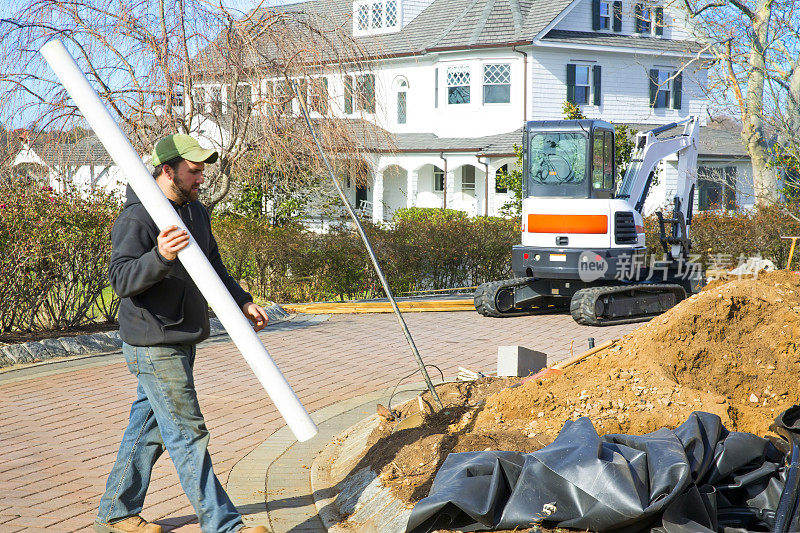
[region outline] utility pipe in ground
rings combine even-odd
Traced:
[[[191,234],[189,245],[178,253],[178,257],[204,297],[210,305],[294,434],[298,441],[307,441],[317,433],[317,428],[269,354],[249,322],[231,296]],[[40,51],[56,74],[112,158],[125,175],[130,185],[160,230],[173,225],[189,232],[122,131],[61,41],[52,39],[42,47]]]

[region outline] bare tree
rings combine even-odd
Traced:
[[[15,17],[0,22],[3,39],[0,73],[0,122],[13,123],[21,116],[32,117],[31,131],[67,130],[82,122],[76,108],[36,52],[49,38],[58,37],[65,41],[140,153],[147,154],[156,140],[168,132],[195,133],[209,140],[220,153],[219,163],[210,168],[204,201],[211,209],[229,196],[235,184],[260,179],[265,190],[274,188],[276,180],[297,189],[313,184],[320,165],[290,87],[293,80],[300,89],[300,97],[316,109],[317,125],[326,146],[343,154],[336,158],[345,171],[365,158],[370,145],[388,142],[381,130],[357,122],[329,118],[336,114],[322,83],[324,73],[342,76],[346,71],[365,71],[370,67],[354,39],[339,27],[328,28],[319,16],[258,9],[239,21],[228,11],[201,0],[35,0],[18,2]]]
[[[734,109],[727,110],[739,116],[742,124],[741,137],[751,159],[756,200],[761,205],[773,203],[779,199],[778,181],[772,150],[776,138],[782,136],[796,137],[800,123],[797,117],[800,92],[800,49],[798,45],[798,32],[800,28],[800,14],[793,0],[679,0],[694,21],[696,31],[701,37],[715,43],[714,52],[718,60],[718,68],[712,71],[709,82],[710,95],[717,98],[716,105],[723,109],[730,107],[728,103],[733,101]]]

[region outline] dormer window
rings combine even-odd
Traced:
[[[354,34],[361,35],[376,33],[385,33],[399,29],[399,11],[398,0],[371,0],[369,1],[358,1],[354,3]]]
[[[664,8],[661,6],[655,6],[645,3],[637,3],[635,6],[635,26],[636,32],[641,34],[662,36],[665,24],[664,13]]]
[[[599,8],[600,28],[598,29],[605,30],[611,30],[611,6],[610,2],[604,1],[599,2]]]

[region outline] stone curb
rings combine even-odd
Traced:
[[[70,337],[61,337],[23,343],[0,346],[0,369],[28,363],[36,363],[50,359],[74,356],[82,356],[99,354],[117,351],[121,349],[122,345],[118,330]],[[265,308],[271,322],[281,322],[290,316],[279,304],[273,304]],[[227,334],[218,318],[210,318],[210,337]]]
[[[293,447],[307,444],[297,442],[288,427],[284,426],[233,466],[225,488],[237,508],[247,509],[244,519],[246,525],[266,524],[272,522],[265,497],[269,468]],[[384,401],[392,388],[369,393],[330,405],[311,414],[322,435],[329,434],[333,439],[319,445],[322,454],[338,441],[341,428],[352,422],[341,425],[341,421],[355,410],[374,409],[375,402]],[[327,472],[320,464],[320,456],[313,446],[309,451],[315,459],[310,462],[310,484],[317,515],[326,530],[339,520],[339,515],[330,504],[338,493],[335,484],[325,484]],[[413,383],[397,387],[397,397],[401,399],[413,398],[426,384]],[[352,448],[357,455],[362,450],[373,427],[365,422],[377,421],[377,416],[371,416],[351,427],[364,427],[361,437],[362,449]],[[288,491],[280,487],[291,485],[292,481],[279,476],[271,482],[274,492],[285,495]],[[300,525],[306,517],[298,514],[295,522]]]
[[[382,485],[376,473],[368,468],[363,468],[353,474],[342,478],[342,473],[351,471],[366,448],[368,437],[380,423],[380,419],[376,413],[353,425],[331,441],[316,457],[311,467],[311,484],[316,507],[320,518],[329,533],[348,533],[355,531],[389,533],[404,533],[412,509],[394,496],[388,488]]]

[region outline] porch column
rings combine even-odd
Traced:
[[[446,177],[446,182],[445,186],[446,190],[446,203],[445,208],[454,208],[451,206],[455,205],[454,198],[456,190],[455,185],[456,176],[456,172],[452,170],[448,170]]]
[[[415,206],[417,202],[417,196],[419,176],[419,170],[412,170],[407,173],[407,198],[406,207],[410,208]]]
[[[497,216],[496,199],[496,172],[497,168],[490,163],[488,167],[489,173],[488,179],[486,181],[488,188],[488,216]]]
[[[373,195],[372,199],[373,215],[373,222],[377,223],[383,221],[384,210],[383,203],[384,198],[383,171],[377,171],[374,177],[372,189]]]

